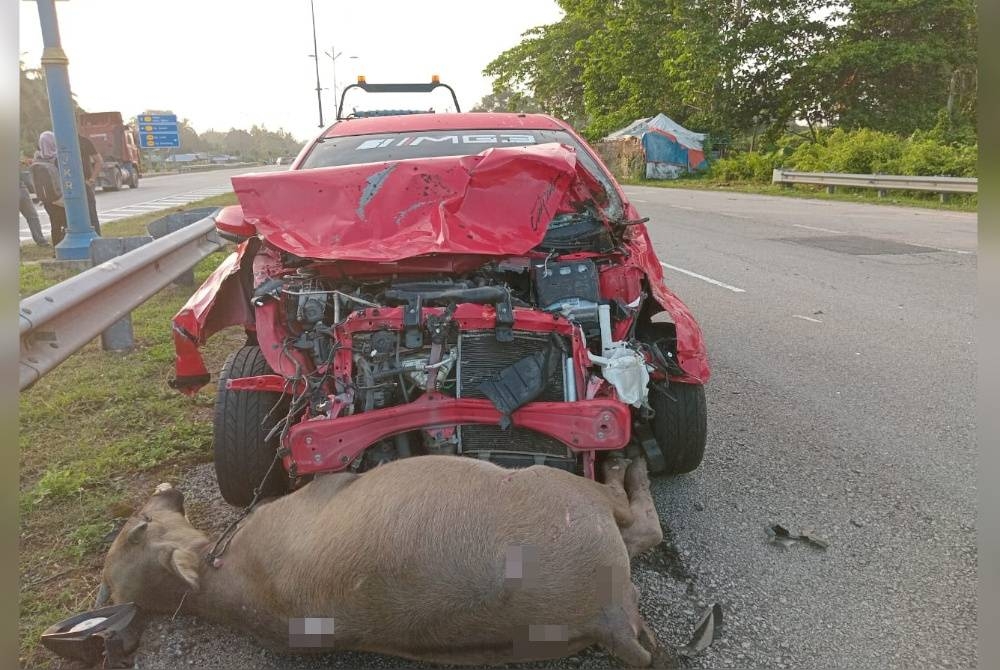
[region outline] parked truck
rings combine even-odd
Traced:
[[[120,112],[82,113],[78,119],[79,133],[91,140],[104,161],[101,174],[97,176],[96,185],[104,190],[118,190],[124,185],[134,188],[138,187],[141,174],[141,162],[135,127],[125,124]]]

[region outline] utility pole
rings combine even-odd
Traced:
[[[41,28],[44,48],[41,60],[45,73],[52,125],[57,144],[57,153],[61,184],[67,220],[67,231],[64,240],[55,247],[57,260],[80,260],[89,258],[90,241],[97,237],[91,223],[79,143],[73,109],[71,91],[68,74],[68,59],[61,45],[55,6],[55,0],[36,0]]]
[[[337,74],[337,60],[343,55],[343,51],[337,52],[334,46],[331,46],[331,50],[328,52],[323,52],[331,59],[333,66],[333,90],[334,106],[335,110],[339,110],[340,101],[338,97]],[[358,56],[352,55],[347,57],[353,60],[357,60]]]
[[[312,27],[314,47],[313,57],[315,62],[316,82],[316,88],[319,116],[319,127],[324,128],[321,95],[321,88],[319,71],[318,48],[317,44],[314,5],[314,0],[310,0],[310,4],[312,20]]]
[[[328,54],[333,62],[333,96],[335,109],[339,109],[339,101],[337,95],[337,83],[336,60],[343,52],[336,52],[335,47],[331,44],[331,50]],[[949,115],[950,113],[950,105],[949,107]]]

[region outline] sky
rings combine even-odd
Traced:
[[[263,125],[272,130],[283,128],[303,142],[319,133],[310,0],[68,0],[56,2],[62,45],[68,57],[71,86],[80,106],[89,111],[120,111],[128,118],[146,110],[169,110],[189,120],[197,132]],[[433,73],[455,89],[463,111],[491,92],[491,81],[482,75],[482,68],[502,51],[519,43],[521,33],[535,26],[558,21],[563,14],[553,0],[508,0],[488,3],[481,0],[314,0],[324,122],[327,126],[335,116],[333,83],[341,90],[363,73],[369,83],[428,82]],[[400,98],[386,94],[348,93],[348,108],[354,101],[359,108],[451,108],[450,96],[441,88],[431,96]],[[35,3],[18,1],[20,57],[30,67],[38,67],[43,46]],[[340,55],[334,63],[324,52]]]

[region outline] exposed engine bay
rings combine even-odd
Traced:
[[[459,147],[421,157],[371,162],[351,153],[389,140],[360,134],[356,148],[328,167],[233,177],[239,203],[215,214],[217,230],[239,245],[174,316],[175,388],[191,396],[213,379],[199,349],[214,332],[241,324],[248,340],[229,356],[218,375],[213,446],[220,489],[228,502],[245,506],[260,491],[285,492],[315,473],[365,470],[390,460],[423,454],[459,454],[513,467],[546,464],[594,479],[598,459],[613,452],[644,453],[651,472],[688,472],[702,461],[706,429],[703,385],[710,373],[702,332],[687,307],[669,290],[644,223],[609,174],[575,134],[554,128],[517,136],[522,146],[496,146],[473,154]],[[391,141],[409,146],[411,139],[401,135]],[[332,151],[347,144],[323,143]]]
[[[312,264],[262,283],[254,292],[253,303],[258,307],[276,301],[287,335],[282,345],[286,356],[303,361],[300,387],[281,429],[284,435],[292,425],[314,418],[348,417],[400,406],[433,397],[488,400],[500,414],[499,422],[441,425],[399,433],[370,445],[348,467],[356,472],[418,453],[471,455],[514,468],[540,463],[582,473],[580,455],[558,438],[514,424],[510,416],[527,403],[564,403],[597,398],[615,398],[631,406],[636,416],[650,416],[647,398],[651,372],[660,381],[675,372],[673,341],[641,342],[634,333],[646,296],[640,289],[632,301],[602,296],[600,272],[617,268],[595,256],[564,260],[549,254],[491,261],[463,276],[419,276],[351,280],[335,276],[332,264]],[[535,314],[534,328],[523,327],[515,315]],[[480,316],[477,324],[461,318],[471,312]]]

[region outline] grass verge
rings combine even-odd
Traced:
[[[947,203],[940,203],[937,194],[921,194],[889,191],[886,197],[879,198],[875,189],[851,189],[839,187],[833,194],[827,193],[824,187],[794,183],[790,189],[777,184],[764,184],[753,182],[731,182],[725,183],[712,181],[703,177],[683,177],[675,180],[625,179],[622,183],[631,185],[667,188],[708,190],[839,201],[870,204],[904,206],[967,212],[978,212],[978,197],[974,195],[952,195]]]
[[[128,354],[104,353],[96,339],[20,395],[19,451],[20,463],[19,509],[20,513],[20,662],[22,667],[54,667],[57,659],[38,643],[40,633],[52,623],[90,607],[97,588],[103,555],[121,523],[148,497],[156,483],[168,479],[190,464],[211,460],[213,385],[192,400],[168,388],[167,381],[174,374],[170,320],[192,292],[191,288],[170,285],[133,312],[136,348]],[[237,329],[218,334],[203,350],[209,369],[219,370],[229,351],[243,343],[243,333]],[[39,274],[37,261],[26,260],[22,250],[20,285],[23,296],[55,283]],[[141,234],[148,222],[168,212],[162,212],[107,224],[104,234],[118,236]],[[225,256],[227,251],[212,254],[198,264],[194,273],[199,284]],[[234,203],[232,194],[192,203],[185,208]]]

